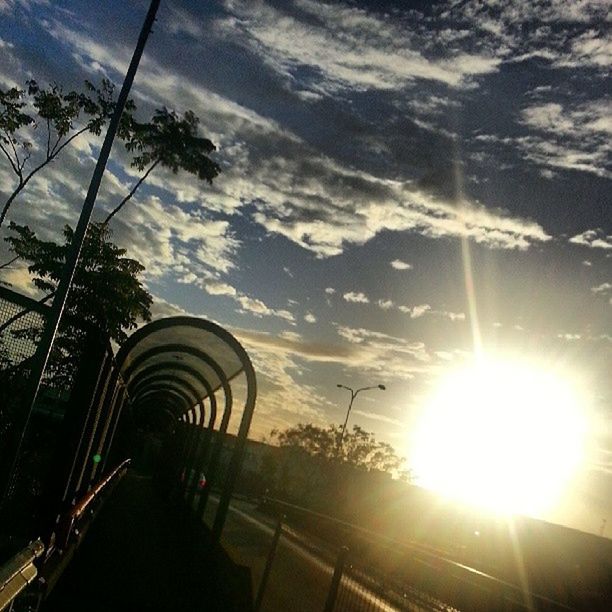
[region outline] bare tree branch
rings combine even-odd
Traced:
[[[133,196],[142,183],[146,180],[149,175],[160,162],[160,159],[156,159],[153,163],[147,170],[144,174],[135,184],[131,190],[115,208],[109,214],[104,221],[104,225],[107,225],[112,219],[123,207]]]

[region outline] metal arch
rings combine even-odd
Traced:
[[[167,362],[156,363],[145,368],[137,374],[129,381],[129,385],[137,385],[139,381],[147,377],[147,375],[161,371],[171,372],[176,371],[182,371],[187,373],[197,380],[205,389],[208,392],[207,386],[210,387],[209,383],[203,375],[196,369],[186,364],[167,361]]]
[[[149,396],[154,395],[159,395],[167,403],[169,403],[171,399],[174,410],[175,419],[177,419],[183,414],[187,403],[186,398],[182,395],[175,388],[170,389],[166,387],[149,389],[139,397],[139,403],[134,405],[134,409],[136,410],[140,408],[141,404],[151,399]],[[167,395],[169,391],[171,395]],[[134,404],[134,400],[131,401]]]
[[[171,352],[176,353],[183,352],[199,359],[211,367],[219,379],[220,383],[213,391],[214,394],[221,386],[226,396],[226,404],[229,404],[231,412],[232,394],[228,377],[217,361],[204,351],[200,349],[184,344],[174,343],[152,348],[138,356],[123,374],[124,379],[128,379],[133,371],[147,360],[158,355]]]
[[[170,317],[159,319],[150,323],[139,329],[127,339],[125,343],[121,346],[116,358],[116,362],[120,370],[130,351],[141,341],[150,334],[172,327],[178,326],[191,327],[202,329],[211,333],[219,338],[232,348],[243,366],[243,368],[229,376],[227,380],[230,380],[239,374],[250,360],[244,349],[231,333],[220,326],[210,321],[195,317],[180,315],[181,316]]]
[[[185,402],[185,398],[181,396],[174,390],[160,389],[155,389],[147,392],[145,395],[150,397],[146,397],[142,400],[145,401],[150,398],[159,397],[159,401],[157,405],[158,410],[152,411],[148,411],[147,418],[152,417],[151,413],[156,414],[162,412],[169,415],[175,424],[178,420],[179,416],[184,408]],[[137,411],[140,406],[134,406],[134,410]]]
[[[192,400],[189,408],[201,402],[200,397],[197,391],[191,383],[183,379],[170,374],[162,373],[163,374],[154,375],[142,380],[136,385],[133,387],[128,387],[128,391],[136,398],[151,385],[160,382],[166,382],[173,383],[173,386],[177,386],[180,387],[188,392]]]
[[[152,386],[143,392],[143,393],[133,400],[135,410],[140,403],[144,401],[146,396],[153,393],[161,393],[173,395],[183,400],[183,409],[180,413],[176,415],[177,419],[191,407],[191,399],[181,390],[162,383],[158,383],[160,384]]]
[[[222,419],[219,429],[219,433],[223,435],[226,433],[230,418],[233,406],[233,393],[227,377],[224,371],[217,362],[207,353],[197,348],[183,344],[173,343],[152,348],[139,355],[124,373],[124,377],[128,379],[133,371],[149,359],[165,353],[178,353],[182,352],[198,358],[211,367],[219,379],[221,389],[222,387],[225,397],[225,405]],[[210,467],[214,472],[219,459],[220,449],[219,452],[214,452],[210,459]],[[218,385],[209,396],[211,398],[215,397],[214,393],[219,389]],[[201,499],[205,501],[205,495]]]
[[[201,383],[207,393],[204,397],[199,397],[199,401],[208,398],[211,405],[208,427],[213,426],[216,419],[217,407],[216,398],[209,382],[200,372],[188,365],[168,361],[152,365],[145,368],[132,379],[129,384],[137,386],[141,380],[147,379],[147,375],[159,371],[163,372],[170,371],[169,365],[173,370],[181,370],[189,373]]]
[[[219,502],[212,530],[213,538],[218,541],[221,534],[229,507],[230,500],[240,469],[244,457],[246,440],[253,416],[257,391],[256,376],[250,359],[244,348],[233,335],[223,328],[216,324],[205,320],[187,316],[177,316],[157,320],[141,328],[131,335],[121,348],[116,359],[118,367],[121,368],[132,349],[145,338],[155,332],[175,326],[182,326],[202,329],[211,333],[226,344],[233,351],[242,366],[237,371],[226,375],[229,382],[244,371],[246,377],[247,387],[247,396],[234,449]],[[220,453],[224,442],[221,435],[215,449],[215,453]]]
[[[176,390],[176,385],[182,386],[191,392],[195,402],[181,414],[188,416],[193,414],[193,419],[186,422],[191,425],[197,425],[198,429],[204,421],[205,417],[205,408],[200,395],[191,384],[177,377],[172,377],[162,373],[156,376],[154,375],[137,382],[131,381],[129,383],[134,385],[135,401],[140,406],[138,390],[139,387],[144,387],[144,392],[146,395],[146,390],[163,382],[173,383],[169,387]],[[193,447],[193,434],[190,427],[185,433],[186,437],[184,441],[182,454],[186,454],[191,459]],[[195,404],[199,406],[199,423],[196,423],[194,408]],[[206,382],[206,387],[211,388]]]

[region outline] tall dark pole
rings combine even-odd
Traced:
[[[101,181],[125,105],[161,0],[152,0],[144,22],[112,116],[92,177],[82,210],[70,247],[70,251],[43,330],[42,337],[33,359],[29,385],[23,398],[23,409],[15,428],[17,432],[12,453],[13,461],[8,471],[0,475],[3,495],[0,504],[4,504],[10,494],[30,417],[39,392],[41,381],[48,362],[52,347],[70,290]]]
[[[357,394],[356,392],[349,388],[349,390],[351,393],[351,397],[344,422],[342,427],[340,439],[339,444],[339,448],[341,448],[347,424],[354,400]]]

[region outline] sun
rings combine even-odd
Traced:
[[[445,377],[427,402],[416,428],[412,446],[411,463],[419,484],[460,500],[499,512],[528,514],[538,516],[552,506],[583,459],[587,423],[585,405],[575,387],[565,378],[548,370],[529,363],[495,359],[481,359],[479,363],[469,368],[453,372]]]

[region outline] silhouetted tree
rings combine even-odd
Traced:
[[[217,149],[210,140],[198,135],[199,120],[192,111],[187,111],[182,117],[172,111],[165,108],[156,110],[151,123],[140,123],[130,117],[127,123],[128,127],[125,148],[135,154],[130,165],[144,173],[136,182],[130,191],[110,213],[105,220],[107,224],[134,195],[138,189],[156,167],[160,165],[169,169],[175,174],[182,170],[210,183],[220,173],[220,167],[208,156]]]
[[[135,328],[140,320],[150,321],[151,296],[138,278],[144,268],[138,261],[125,257],[126,250],[118,247],[110,241],[111,233],[105,224],[97,223],[89,227],[66,307],[66,315],[56,342],[49,367],[54,382],[61,384],[70,379],[84,341],[85,332],[82,325],[83,321],[93,324],[121,344],[127,337],[126,331]],[[28,270],[33,276],[33,284],[48,295],[54,293],[60,279],[74,230],[66,226],[64,230],[64,244],[41,240],[30,228],[12,223],[9,229],[14,233],[5,239],[13,252],[29,263]],[[13,334],[38,334],[39,330],[24,330]]]
[[[88,131],[98,136],[115,109],[114,84],[104,79],[100,88],[85,80],[85,92],[70,91],[65,93],[60,85],[54,84],[42,89],[35,80],[29,80],[26,89],[13,88],[0,92],[0,153],[7,163],[16,181],[0,212],[1,227],[14,200],[26,187],[32,178],[58,157],[60,153],[80,135]],[[176,174],[181,170],[211,184],[222,169],[209,156],[217,149],[209,139],[198,134],[199,118],[189,109],[182,116],[164,107],[155,111],[150,122],[139,122],[134,117],[136,106],[130,99],[126,104],[118,132],[118,138],[124,141],[125,148],[132,156],[130,166],[143,173],[130,190],[107,216],[104,223],[109,222],[135,194],[158,165],[164,167]]]
[[[398,456],[392,446],[386,442],[377,441],[373,433],[367,432],[357,425],[353,426],[352,431],[345,432],[342,445],[338,444],[342,429],[341,425],[330,425],[325,428],[310,424],[300,424],[281,431],[272,430],[271,437],[280,447],[293,447],[301,449],[309,455],[331,461],[339,460],[362,469],[396,473],[400,470],[404,460]]]
[[[86,92],[69,91],[65,92],[57,83],[42,89],[35,80],[28,80],[26,90],[14,87],[5,91],[0,90],[0,150],[16,181],[0,212],[0,226],[2,225],[13,202],[34,176],[58,157],[61,152],[81,134],[88,132],[98,135],[114,110],[113,84],[105,79],[99,89],[87,80],[85,84]],[[124,120],[120,129],[120,137],[125,137],[127,124]],[[133,102],[128,101],[125,117],[135,108]]]

